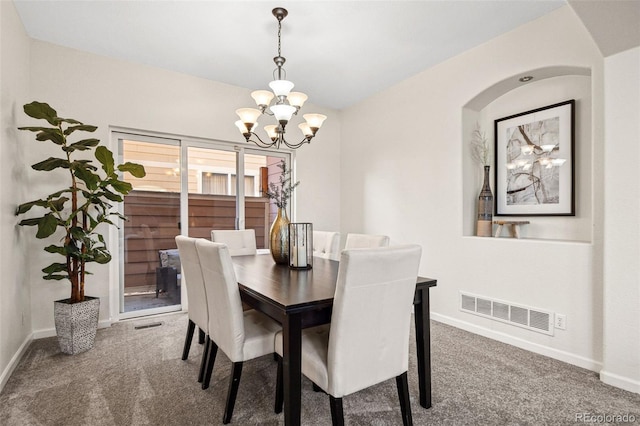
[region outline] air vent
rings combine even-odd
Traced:
[[[151,328],[160,326],[164,323],[160,322],[152,322],[154,323],[149,323],[141,325],[134,326],[134,329],[138,330],[143,329]]]
[[[513,325],[549,335],[553,335],[552,313],[548,311],[503,301],[461,292],[460,295],[460,310],[465,312],[470,313]]]

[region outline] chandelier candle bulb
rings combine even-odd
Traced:
[[[300,123],[298,126],[306,137],[313,137],[314,134],[307,122],[303,123]]]
[[[296,112],[296,108],[292,106],[284,104],[277,104],[270,107],[271,112],[273,113],[277,120],[281,123],[284,121],[284,124],[288,123],[292,116]]]
[[[264,126],[264,129],[268,135],[271,139],[272,140],[276,140],[278,136],[277,127],[279,126],[275,125],[266,125],[268,126]]]
[[[254,108],[241,108],[235,111],[237,115],[238,115],[242,122],[246,124],[248,123],[252,124],[256,123],[259,117],[263,113],[259,110]]]
[[[286,98],[290,93],[294,86],[294,83],[286,80],[275,80],[269,83],[269,87],[272,89],[275,96],[282,97]]]
[[[290,92],[287,98],[289,102],[289,104],[295,107],[299,110],[303,105],[306,100],[309,99],[307,95],[301,92]]]
[[[271,92],[266,90],[258,90],[251,93],[252,98],[254,99],[256,103],[263,111],[271,102],[275,95]]]
[[[314,128],[318,129],[320,128],[327,117],[325,115],[319,114],[304,114],[303,117],[307,122],[310,128]]]

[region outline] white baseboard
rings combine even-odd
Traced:
[[[604,383],[632,392],[640,394],[640,381],[634,380],[627,377],[620,376],[606,371],[601,369],[600,374],[600,380]]]
[[[52,337],[56,336],[56,332],[55,327],[53,328],[35,330],[32,335],[33,340],[45,338]],[[98,322],[98,328],[107,328],[111,326],[112,322],[109,318],[108,320],[103,320]]]
[[[483,327],[464,321],[432,312],[430,317],[434,320],[461,329],[526,350],[590,370],[598,373],[602,368],[602,363],[582,356],[549,347],[535,343],[500,332]]]
[[[9,362],[7,366],[2,373],[0,377],[0,392],[2,391],[9,378],[19,363],[26,350],[33,339],[33,333],[32,335],[27,336],[14,355]]]

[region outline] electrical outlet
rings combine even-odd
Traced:
[[[556,312],[555,317],[555,328],[558,329],[565,330],[566,328],[566,315],[562,314],[557,314]]]

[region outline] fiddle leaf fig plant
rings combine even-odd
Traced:
[[[59,117],[56,111],[46,103],[32,102],[24,106],[24,111],[29,117],[45,120],[51,126],[37,127],[19,127],[19,130],[35,132],[37,141],[48,141],[60,147],[60,157],[50,157],[31,166],[34,170],[48,172],[66,170],[68,179],[64,187],[43,198],[21,204],[16,208],[16,215],[21,215],[33,210],[39,211],[39,216],[21,220],[20,226],[37,226],[36,238],[45,239],[57,233],[61,235],[59,243],[46,246],[44,250],[49,253],[61,255],[63,259],[42,269],[45,280],[69,280],[71,285],[70,303],[84,301],[85,276],[90,273],[85,266],[89,263],[107,264],[112,258],[98,227],[103,224],[117,226],[112,218],[126,220],[125,216],[112,210],[114,203],[123,202],[123,196],[132,191],[132,184],[119,179],[119,172],[128,173],[137,178],[146,176],[143,165],[129,162],[116,165],[111,151],[94,138],[86,138],[72,142],[68,138],[82,132],[94,132],[98,127],[84,124],[77,120]],[[85,153],[79,159],[78,152],[92,151],[100,167]]]

